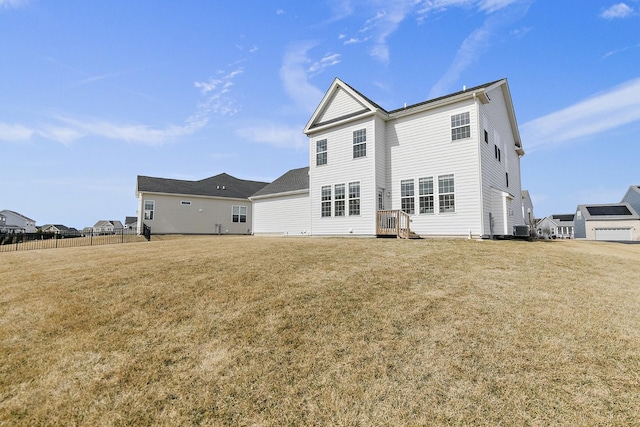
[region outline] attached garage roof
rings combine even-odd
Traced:
[[[251,197],[257,197],[303,190],[309,190],[309,167],[302,167],[304,168],[292,169],[271,183],[265,186],[254,194]]]

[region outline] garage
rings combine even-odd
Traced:
[[[618,241],[628,241],[632,240],[631,228],[595,228],[595,240]]]

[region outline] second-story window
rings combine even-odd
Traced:
[[[316,142],[316,165],[318,166],[322,165],[327,164],[327,139],[323,139]]]
[[[366,156],[366,129],[361,129],[353,132],[353,158],[363,157]]]
[[[458,114],[451,116],[451,129],[452,141],[471,137],[470,136],[470,120],[469,111],[464,113]]]

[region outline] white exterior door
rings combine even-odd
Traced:
[[[623,241],[631,241],[631,228],[595,228],[595,240]]]

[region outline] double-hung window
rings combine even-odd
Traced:
[[[439,212],[444,213],[455,212],[455,204],[454,181],[454,174],[449,174],[447,175],[442,175],[438,177],[439,191]]]
[[[331,186],[322,186],[321,191],[321,217],[331,217]]]
[[[336,217],[341,216],[345,216],[345,184],[336,184],[334,187],[334,214]]]
[[[155,203],[156,202],[148,200],[144,202],[144,220],[154,220]]]
[[[352,182],[348,184],[349,186],[349,215],[360,215],[360,182]]]
[[[235,223],[246,223],[247,221],[247,207],[245,206],[233,206],[232,209],[232,222]]]
[[[458,114],[451,116],[451,129],[452,141],[471,137],[470,136],[470,120],[469,111],[464,113]]]
[[[419,214],[430,214],[434,213],[434,198],[433,177],[428,177],[424,178],[419,178]]]
[[[400,191],[401,199],[401,210],[408,214],[415,214],[414,184],[414,179],[408,179],[406,180],[401,180],[401,187]]]
[[[364,157],[366,156],[366,128],[364,129],[357,130],[353,132],[353,158]]]
[[[321,140],[316,141],[316,166],[327,164],[327,142],[326,138]]]

